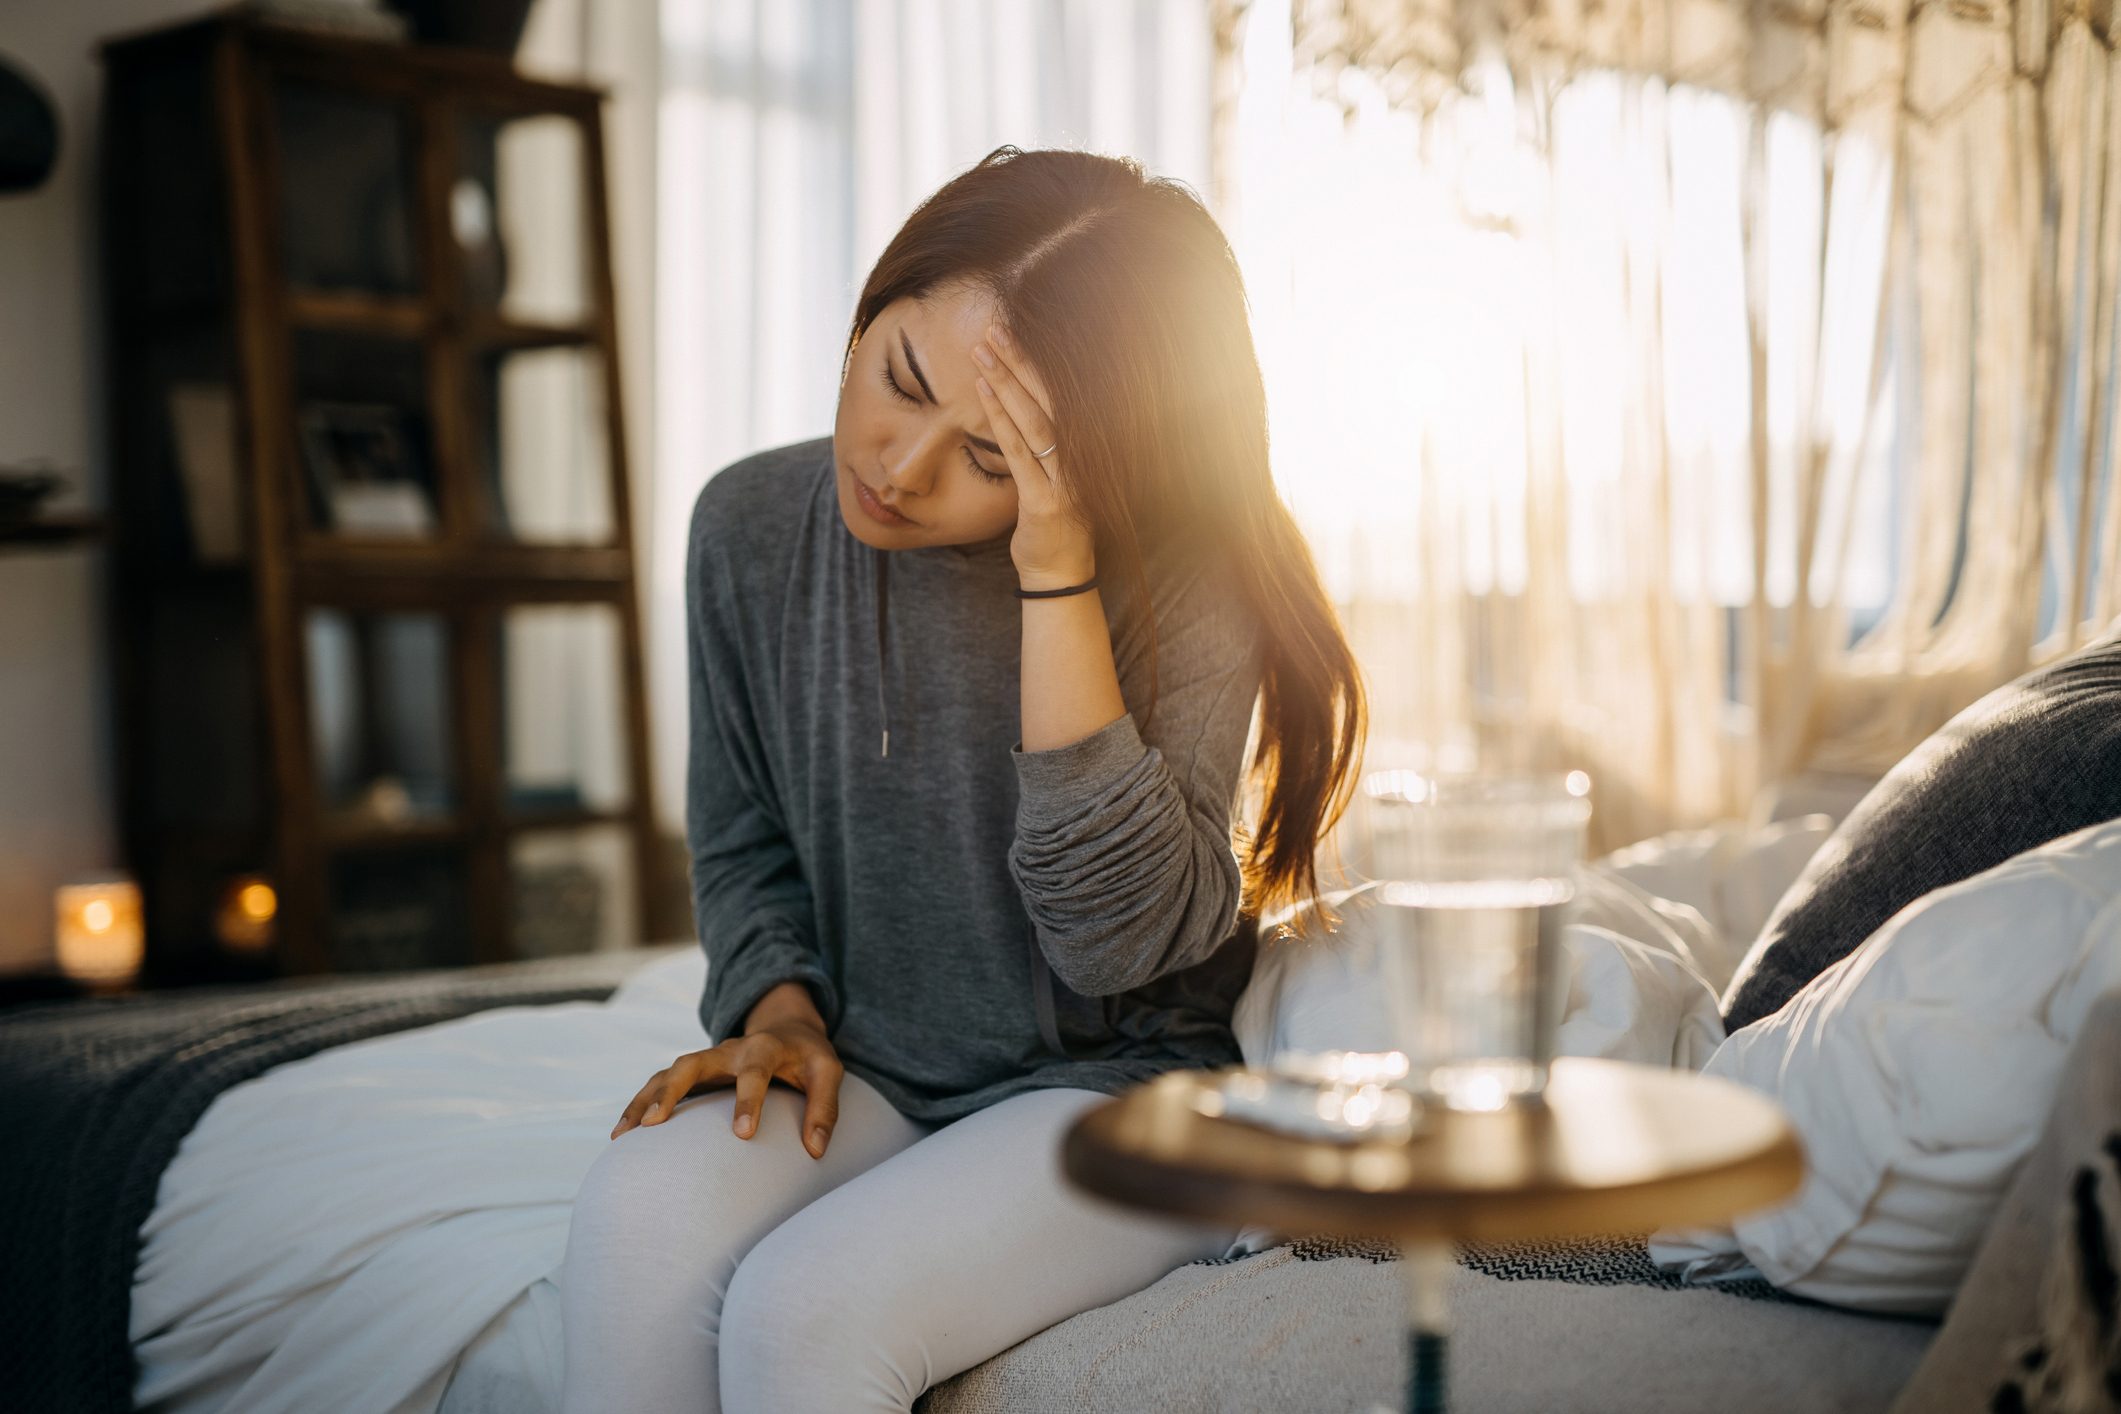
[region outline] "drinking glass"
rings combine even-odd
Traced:
[[[1397,1041],[1408,1062],[1404,1084],[1423,1100],[1459,1110],[1493,1110],[1538,1097],[1545,1087],[1565,989],[1561,936],[1573,906],[1590,807],[1590,780],[1583,772],[1452,775],[1388,770],[1365,778],[1371,828],[1370,871],[1378,881],[1374,913],[1379,963]]]

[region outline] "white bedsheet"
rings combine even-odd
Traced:
[[[212,1102],[163,1174],[135,1275],[130,1332],[141,1366],[135,1403],[154,1411],[436,1410],[460,1355],[503,1312],[561,1266],[572,1198],[623,1104],[653,1071],[704,1040],[695,1010],[704,980],[704,954],[689,944],[647,962],[606,1002],[507,1007],[329,1049],[229,1088]]]
[[[690,944],[672,949],[628,977],[609,1002],[502,1008],[331,1049],[233,1086],[210,1105],[164,1173],[135,1276],[131,1335],[142,1365],[135,1398],[141,1409],[181,1414],[215,1411],[405,1410],[418,1414],[541,1414],[558,1406],[558,1287],[572,1198],[622,1106],[651,1072],[704,1040],[696,1012],[706,963]],[[1721,1033],[1698,954],[1731,945],[1713,917],[1675,905],[1660,914],[1612,889],[1573,945],[1574,980],[1563,1050],[1698,1067]],[[1347,1011],[1348,993],[1327,968],[1283,967],[1237,1019],[1249,1059],[1277,1025],[1301,1033]],[[1745,872],[1755,854],[1740,846],[1716,854],[1718,873]],[[1698,897],[1712,897],[1706,851],[1687,855]],[[1802,867],[1785,840],[1774,873]]]

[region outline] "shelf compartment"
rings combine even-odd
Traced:
[[[521,323],[582,325],[594,313],[593,244],[589,219],[587,142],[581,121],[564,113],[471,111],[457,116],[454,139],[458,167],[449,192],[449,227],[466,306]]]
[[[604,369],[600,351],[587,345],[485,349],[474,356],[472,403],[482,458],[482,523],[488,538],[527,544],[605,545],[617,538]]]
[[[613,824],[570,830],[540,830],[515,834],[507,846],[512,954],[526,959],[641,946],[643,935],[630,829]]]
[[[333,855],[326,866],[329,962],[333,970],[345,972],[397,971],[440,966],[464,966],[473,963],[466,850],[453,845],[410,844]]]
[[[616,607],[601,603],[510,605],[499,614],[496,650],[504,815],[530,817],[557,812],[618,812],[630,804],[621,621]]]
[[[443,523],[425,346],[411,339],[339,330],[297,329],[292,334],[296,474],[311,531],[347,541],[386,542],[433,540],[442,535]]]
[[[283,277],[290,286],[376,295],[417,295],[421,289],[416,216],[416,154],[410,108],[400,101],[351,89],[338,89],[282,73],[271,86],[273,130],[278,153],[279,233]]]
[[[312,608],[306,616],[310,738],[322,830],[336,838],[384,838],[445,828],[461,804],[452,736],[450,624],[437,613],[355,613],[336,608]]]

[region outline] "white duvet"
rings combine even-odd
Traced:
[[[606,1002],[504,1008],[330,1049],[230,1088],[211,1104],[164,1172],[134,1281],[130,1332],[140,1363],[137,1406],[158,1411],[354,1409],[534,1414],[558,1405],[557,1292],[572,1197],[623,1104],[650,1073],[703,1040],[696,1012],[706,964],[689,944],[646,963]],[[1698,1068],[1721,1038],[1715,991],[1771,903],[1826,832],[1816,818],[1754,834],[1731,829],[1682,836],[1608,860],[1570,939],[1572,982],[1562,1050]],[[1365,996],[1330,949],[1268,952],[1235,1019],[1247,1060],[1260,1061],[1277,1045],[1358,1045]]]
[[[627,1098],[672,1057],[703,1043],[696,1008],[705,974],[701,950],[685,945],[633,972],[607,1002],[507,1007],[329,1049],[230,1088],[212,1102],[165,1171],[144,1235],[131,1308],[131,1335],[140,1363],[135,1400],[140,1409],[184,1411],[436,1410],[463,1351],[536,1283],[559,1272],[572,1197]]]

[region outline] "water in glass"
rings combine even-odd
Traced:
[[[1407,1083],[1419,1096],[1458,1109],[1491,1110],[1543,1091],[1565,991],[1561,935],[1571,912],[1588,806],[1588,780],[1581,775],[1440,778],[1391,772],[1365,784],[1375,807],[1372,868],[1381,876],[1372,916],[1398,1044],[1408,1057]]]

